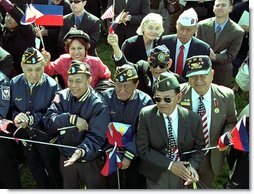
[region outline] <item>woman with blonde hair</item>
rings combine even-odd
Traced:
[[[140,60],[147,60],[148,56],[149,56],[152,49],[158,45],[160,45],[161,36],[164,31],[163,24],[163,19],[161,15],[160,14],[152,13],[148,13],[143,19],[140,25],[137,30],[137,35],[136,35],[125,40],[123,44],[121,49],[127,60],[133,63],[135,63],[139,61]]]

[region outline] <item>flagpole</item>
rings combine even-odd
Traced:
[[[112,23],[113,23],[115,15],[115,0],[113,0],[113,3],[112,4],[114,16],[112,18]]]
[[[37,27],[38,30],[39,28],[38,32],[40,39],[42,43],[43,48],[45,51],[45,47],[43,39],[41,32],[40,26],[38,26],[35,22],[35,26]]]

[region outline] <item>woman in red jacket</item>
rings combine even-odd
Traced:
[[[51,76],[61,75],[63,79],[65,88],[67,85],[67,72],[70,66],[73,59],[76,60],[88,63],[90,66],[91,75],[92,79],[91,86],[94,87],[102,80],[110,80],[111,73],[107,66],[103,63],[99,57],[89,56],[87,53],[90,46],[89,42],[90,40],[89,36],[81,30],[72,29],[68,32],[64,38],[65,44],[65,49],[69,54],[63,54],[57,59],[53,62],[50,62],[50,54],[45,50],[42,52],[46,61],[45,72],[46,73]]]

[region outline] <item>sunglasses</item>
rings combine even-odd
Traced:
[[[170,97],[161,98],[159,97],[154,97],[154,100],[157,102],[161,102],[162,100],[162,99],[167,103],[171,103],[171,101],[172,101]]]
[[[159,66],[161,69],[167,68],[168,64],[161,63],[157,64],[158,63],[154,64],[156,63],[150,63],[151,67],[156,68]]]
[[[82,2],[82,0],[76,1],[69,0],[70,5],[71,4],[73,3],[77,4],[81,2]]]

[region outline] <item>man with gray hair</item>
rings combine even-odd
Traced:
[[[173,61],[172,65],[170,69],[173,73],[174,72],[186,79],[186,72],[187,68],[185,64],[186,59],[195,55],[205,55],[209,56],[210,52],[210,46],[206,43],[194,37],[194,35],[196,32],[197,28],[198,18],[197,14],[194,9],[190,8],[192,9],[185,10],[179,17],[176,23],[176,27],[177,33],[175,34],[163,36],[162,41],[162,43],[166,45],[171,52],[171,57]]]

